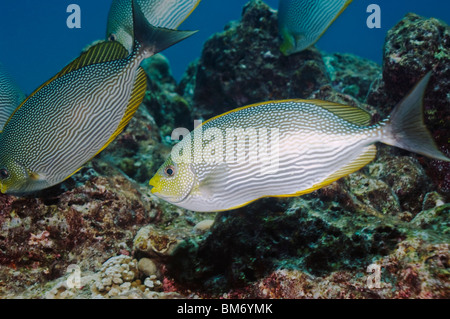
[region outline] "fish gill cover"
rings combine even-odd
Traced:
[[[185,127],[192,131],[195,119],[207,119],[240,106],[271,100],[296,98],[325,100],[359,107],[369,112],[374,122],[384,119],[392,109],[429,70],[433,71],[424,100],[425,123],[442,152],[449,156],[450,55],[448,17],[440,20],[431,17],[443,13],[421,10],[415,2],[403,3],[407,10],[388,29],[389,9],[385,10],[386,23],[377,31],[387,38],[375,48],[381,57],[374,61],[347,52],[370,51],[371,43],[357,41],[360,51],[345,50],[344,42],[355,40],[341,29],[355,21],[362,21],[360,28],[367,32],[367,3],[354,1],[330,27],[316,45],[296,54],[285,56],[280,52],[277,12],[260,0],[253,0],[239,5],[234,16],[240,20],[228,23],[223,31],[208,35],[198,59],[192,62],[182,77],[174,76],[170,66],[186,51],[178,47],[142,62],[149,82],[144,100],[127,127],[103,152],[62,184],[26,198],[0,194],[0,297],[5,298],[113,298],[117,296],[143,298],[443,298],[449,298],[449,227],[450,168],[447,163],[379,144],[377,158],[364,168],[308,195],[285,199],[266,198],[232,212],[198,213],[173,206],[151,194],[148,181],[169,155],[173,145],[171,134],[174,128]],[[93,38],[81,44],[39,82],[47,80],[92,41],[104,37],[109,1],[98,1],[99,11],[105,18],[98,30],[91,26],[93,18],[84,20],[81,30]],[[39,62],[19,73],[5,52],[15,41],[2,39],[1,61],[21,86],[29,86],[23,78],[40,78]],[[64,55],[41,43],[29,44],[60,59]],[[328,35],[342,42],[322,51]],[[197,29],[194,20],[187,19],[180,29]],[[378,269],[379,275],[373,283],[368,269]],[[83,16],[90,11],[84,1],[79,1]],[[384,1],[378,1],[382,9],[390,6]],[[210,9],[201,2],[197,10]],[[63,24],[68,15],[64,6]],[[35,61],[33,56],[20,59]]]

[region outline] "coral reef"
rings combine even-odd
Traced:
[[[86,269],[94,269],[112,254],[129,253],[134,234],[139,227],[152,221],[157,213],[155,205],[119,172],[101,161],[97,160],[90,164],[100,172],[102,177],[88,175],[92,168],[84,168],[83,172],[60,187],[65,189],[70,183],[76,184],[75,179],[84,173],[91,177],[80,186],[65,191],[54,188],[46,197],[36,198],[15,198],[11,196],[1,195],[2,206],[0,214],[0,265],[0,280],[11,289],[25,288],[32,283],[59,278],[70,264],[78,264]],[[112,171],[109,175],[106,171]]]
[[[450,29],[445,22],[432,18],[424,18],[410,12],[395,26],[388,33],[384,47],[383,64],[383,74],[373,84],[366,102],[378,108],[383,116],[387,115],[390,111],[428,71],[433,71],[424,101],[425,117],[425,123],[430,129],[437,143],[445,154],[450,155],[449,141],[450,123],[450,76]],[[438,186],[440,191],[448,197],[450,193],[450,164],[437,161],[420,158],[421,162],[428,174]],[[393,150],[398,154],[399,150]]]
[[[277,13],[273,11],[262,1],[251,1],[244,7],[241,21],[229,23],[224,32],[214,35],[206,42],[200,59],[192,65],[181,82],[179,92],[184,93],[185,99],[193,101],[193,115],[195,119],[206,119],[237,107],[268,100],[292,98],[305,98],[324,84],[329,82],[328,75],[320,52],[314,48],[308,49],[300,54],[287,57],[283,56],[279,49],[277,18]]]
[[[153,116],[163,138],[170,136],[174,128],[181,127],[192,128],[193,124],[191,105],[180,95],[176,91],[177,84],[171,73],[169,62],[162,54],[158,54],[142,62],[142,66],[148,75],[148,89],[145,97],[144,104],[149,113]]]
[[[364,168],[328,186],[302,197],[285,199],[267,198],[232,212],[212,213],[197,213],[177,208],[149,194],[147,182],[169,153],[172,145],[170,134],[175,127],[191,128],[193,119],[204,118],[250,103],[284,98],[317,98],[361,107],[372,113],[374,122],[384,118],[422,75],[434,67],[434,74],[425,98],[426,121],[443,151],[448,153],[448,106],[449,76],[448,27],[443,22],[410,14],[390,31],[386,40],[383,69],[371,62],[349,54],[321,52],[315,48],[287,57],[280,54],[277,26],[277,14],[260,0],[252,0],[244,7],[241,21],[231,22],[222,33],[213,35],[205,44],[201,57],[192,63],[178,86],[172,76],[167,59],[160,54],[143,64],[149,79],[146,99],[124,132],[100,155],[64,183],[42,193],[27,197],[0,195],[0,297],[5,298],[381,298],[446,298],[450,297],[449,258],[449,165],[379,144],[377,158]],[[379,269],[380,276],[374,287],[369,283],[372,273],[369,269]]]
[[[410,241],[403,241],[393,253],[377,261],[374,265],[380,269],[379,283],[370,287],[368,281],[370,272],[363,268],[359,271],[352,270],[335,272],[323,277],[318,277],[296,270],[289,270],[285,269],[277,270],[242,290],[230,292],[226,297],[243,298],[250,296],[254,298],[321,299],[363,299],[422,298],[440,298],[448,296],[449,285],[447,280],[448,256],[448,245],[441,244],[437,245],[426,244],[418,239]]]

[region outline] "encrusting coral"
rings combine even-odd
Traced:
[[[260,0],[252,0],[244,8],[241,21],[229,23],[223,32],[212,36],[206,43],[200,59],[192,63],[179,85],[171,76],[168,61],[162,56],[155,57],[143,64],[150,80],[146,99],[124,132],[100,155],[64,183],[33,197],[0,196],[0,295],[5,298],[290,298],[449,298],[449,292],[449,170],[449,165],[387,146],[378,146],[378,157],[363,169],[309,195],[285,199],[267,198],[235,211],[218,213],[197,213],[177,208],[149,194],[148,180],[168,155],[173,144],[170,138],[171,129],[191,125],[193,119],[206,119],[239,106],[268,100],[294,98],[317,98],[361,107],[372,113],[374,122],[384,118],[422,75],[433,68],[433,76],[425,97],[425,120],[442,151],[449,155],[448,143],[450,63],[448,26],[441,21],[409,14],[389,31],[384,48],[383,68],[369,61],[344,53],[324,53],[314,48],[286,57],[279,52],[277,13]],[[368,287],[369,265],[380,270],[379,286]],[[80,287],[68,286],[75,273],[67,271],[73,266],[80,271]]]

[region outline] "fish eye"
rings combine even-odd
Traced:
[[[3,179],[7,179],[9,177],[9,173],[7,169],[3,168],[1,169],[0,170],[0,178]]]
[[[110,33],[109,40],[110,41],[116,41],[116,35],[112,33],[111,35]]]
[[[170,165],[166,167],[164,171],[166,175],[166,176],[171,177],[175,175],[175,170],[174,166]]]

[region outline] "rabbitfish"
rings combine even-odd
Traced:
[[[381,142],[444,161],[450,161],[438,149],[424,124],[422,114],[422,97],[430,77],[429,73],[421,80],[410,94],[394,109],[389,118],[371,126],[371,115],[356,107],[318,100],[290,100],[266,102],[237,109],[211,119],[196,128],[173,148],[171,155],[150,181],[152,193],[169,202],[185,209],[202,212],[230,210],[244,206],[262,197],[282,197],[297,196],[312,192],[362,168],[376,157],[376,143]]]
[[[323,34],[334,21],[345,9],[353,0],[279,0],[278,16],[279,32],[283,41],[280,49],[284,55],[289,55],[304,50],[316,43]]]

